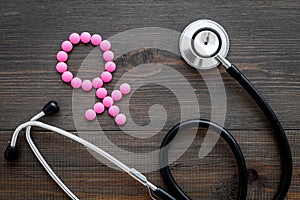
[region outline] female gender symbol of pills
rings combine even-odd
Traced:
[[[102,38],[99,34],[95,34],[91,36],[91,34],[87,32],[84,32],[79,35],[78,33],[73,33],[69,35],[69,40],[62,42],[61,47],[62,50],[57,53],[56,57],[58,61],[56,68],[57,72],[61,73],[62,80],[66,83],[70,83],[73,89],[77,89],[81,88],[83,91],[87,92],[92,90],[92,88],[96,89],[96,96],[100,99],[102,99],[102,102],[98,102],[94,105],[93,109],[88,109],[85,113],[85,118],[90,121],[95,119],[97,114],[102,114],[107,107],[109,115],[115,118],[116,124],[120,125],[124,125],[126,122],[126,117],[124,114],[120,114],[120,110],[118,106],[114,105],[114,102],[121,100],[123,95],[129,94],[131,89],[129,84],[125,83],[121,84],[119,90],[113,90],[109,97],[107,89],[103,87],[103,83],[109,83],[112,79],[112,74],[116,69],[116,65],[113,61],[114,57],[114,53],[110,50],[111,48],[111,43],[107,40],[102,40]],[[103,53],[103,58],[106,63],[104,67],[105,71],[101,73],[100,77],[95,77],[92,81],[88,80],[83,80],[78,77],[74,77],[73,73],[68,70],[67,61],[69,57],[68,53],[72,51],[74,45],[78,44],[81,42],[85,44],[90,42],[95,46],[99,46]]]

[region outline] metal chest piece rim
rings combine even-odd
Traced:
[[[182,33],[180,38],[179,45],[180,52],[184,60],[190,65],[195,68],[200,69],[211,69],[218,66],[220,64],[219,60],[215,58],[217,55],[221,55],[222,57],[226,57],[229,50],[229,39],[227,34],[223,27],[219,24],[211,20],[203,19],[205,20],[198,20],[190,24],[186,27]]]

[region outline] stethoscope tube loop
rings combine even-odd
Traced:
[[[183,200],[191,200],[188,196],[181,188],[176,182],[171,172],[168,161],[169,143],[174,139],[177,134],[179,130],[183,130],[189,127],[195,127],[208,128],[221,136],[229,146],[235,158],[238,167],[239,179],[239,186],[238,199],[242,200],[246,199],[247,191],[247,172],[246,163],[244,157],[240,148],[238,144],[231,134],[224,128],[208,120],[202,119],[196,119],[192,120],[188,120],[180,123],[173,127],[167,134],[163,140],[160,147],[160,155],[159,160],[160,158],[161,173],[172,195],[176,197],[176,199]]]
[[[227,66],[225,66],[227,72],[244,88],[257,104],[263,112],[268,119],[276,134],[276,138],[278,143],[278,147],[281,158],[281,163],[282,173],[278,189],[273,199],[274,200],[280,200],[284,199],[289,189],[292,177],[292,171],[293,169],[291,152],[288,140],[282,127],[279,121],[274,112],[266,101],[263,97],[259,92],[243,74],[239,71],[237,67],[232,64],[228,64],[231,63],[224,58],[223,60]],[[198,122],[196,121],[191,120],[184,122],[177,125],[172,128],[165,137],[161,145],[160,158],[160,163],[163,168],[161,168],[161,172],[169,188],[172,193],[176,198],[185,200],[190,199],[186,193],[179,186],[174,179],[171,173],[170,169],[168,165],[168,148],[162,148],[169,144],[173,140],[176,135],[179,128],[184,126],[191,125]],[[227,130],[214,124],[215,123],[202,120],[198,120],[199,127],[204,127],[221,128],[221,136],[229,145],[235,156],[238,165],[239,171],[239,195],[238,199],[242,200],[246,199],[247,187],[245,184],[245,180],[247,180],[247,171],[240,166],[239,156],[244,160],[242,152],[238,152],[239,148],[234,148],[233,149],[234,145],[238,145]],[[222,60],[219,61],[223,64]],[[227,139],[232,139],[232,141]]]

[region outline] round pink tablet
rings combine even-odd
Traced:
[[[66,52],[70,52],[72,50],[73,46],[71,42],[69,41],[64,41],[61,45],[62,50]]]
[[[125,83],[123,83],[122,85],[121,83],[120,90],[122,94],[129,94],[131,90],[131,88],[129,84]]]
[[[103,54],[103,58],[106,62],[111,61],[114,59],[114,53],[111,51],[105,51]]]
[[[91,37],[90,33],[86,32],[82,32],[84,33],[81,33],[80,38],[81,42],[86,43],[90,42],[91,38]]]
[[[62,76],[62,80],[67,83],[68,82],[70,82],[73,78],[73,74],[69,71],[67,71],[63,73]]]
[[[116,121],[117,125],[124,125],[126,122],[126,116],[123,114],[118,114],[115,118],[115,123]]]
[[[108,62],[106,62],[105,66],[105,70],[109,72],[114,72],[116,69],[116,64],[114,62],[110,61]]]
[[[113,105],[113,106],[110,107],[108,111],[109,115],[113,116],[113,117],[118,115],[120,111],[120,110],[118,106]]]
[[[66,71],[67,71],[68,66],[67,65],[65,62],[58,62],[56,66],[56,68],[57,72],[62,73]]]
[[[101,78],[97,77],[92,80],[92,84],[95,89],[97,89],[103,86],[103,80],[102,82]]]
[[[98,98],[105,98],[107,95],[107,90],[104,88],[99,88],[98,90],[97,88],[96,95]]]
[[[72,33],[71,35],[70,33],[69,39],[72,44],[78,44],[80,41],[80,37],[78,33]]]
[[[106,83],[111,81],[112,79],[112,74],[109,72],[106,71],[101,73],[101,78],[103,82],[107,82]]]
[[[111,96],[114,101],[120,101],[122,98],[122,93],[118,90],[114,90],[113,92],[112,90]]]
[[[106,51],[110,50],[111,46],[111,43],[107,40],[103,40],[100,44],[100,48],[102,51]]]
[[[103,104],[99,102],[95,104],[94,107],[94,111],[98,114],[102,114],[104,112],[105,108]]]
[[[68,54],[67,53],[63,51],[59,51],[56,56],[56,57],[58,61],[63,62],[67,61],[68,57]]]
[[[107,96],[103,99],[103,101],[102,102],[105,107],[111,107],[113,104],[113,99],[111,97]]]
[[[85,118],[90,121],[94,120],[96,117],[96,112],[92,109],[88,109],[85,113]]]
[[[80,78],[76,77],[72,79],[71,82],[71,86],[76,89],[80,88],[82,84],[82,80]]]
[[[100,44],[102,42],[102,38],[99,34],[95,34],[93,35],[92,35],[91,39],[91,43],[96,46]]]
[[[82,89],[87,92],[88,90],[89,92],[92,88],[92,82],[89,80],[84,80],[82,83]]]

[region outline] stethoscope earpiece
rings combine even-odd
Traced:
[[[6,160],[12,161],[17,159],[19,154],[18,148],[17,148],[16,144],[14,145],[13,146],[10,142],[7,147],[4,153],[4,156]],[[47,116],[57,113],[59,110],[59,106],[57,102],[52,100],[45,104],[44,107],[42,109],[42,113]]]
[[[42,110],[45,114],[46,115],[48,116],[56,113],[59,111],[59,107],[57,102],[52,100],[50,101],[46,104],[45,105]]]
[[[4,156],[6,160],[12,161],[17,159],[19,154],[19,152],[17,146],[12,146],[9,144],[6,149],[4,153]]]

